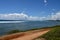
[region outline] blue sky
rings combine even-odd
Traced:
[[[57,12],[58,13],[60,10],[60,0],[0,0],[0,14],[5,14],[3,15],[9,14],[10,14],[10,13],[14,15],[14,13],[19,14],[23,13],[22,12],[29,16],[38,17],[43,17],[44,16],[45,17],[52,14],[52,12],[55,16]]]

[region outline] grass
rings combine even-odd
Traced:
[[[52,30],[45,34],[40,37],[39,37],[36,39],[43,38],[46,40],[60,40],[60,26],[56,26],[52,27]]]

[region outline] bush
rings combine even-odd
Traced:
[[[21,32],[20,30],[12,30],[7,33],[7,34],[11,34]]]

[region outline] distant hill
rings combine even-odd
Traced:
[[[56,20],[56,21],[60,21],[60,20]]]
[[[6,20],[2,19],[4,20],[0,19],[0,21],[34,21],[32,20]],[[43,20],[46,21],[60,21],[60,20]],[[38,21],[38,20],[34,20],[37,21]],[[40,21],[41,20],[39,20],[39,21]]]

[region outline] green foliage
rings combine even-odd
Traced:
[[[20,30],[12,30],[7,33],[7,34],[11,34],[21,32]]]
[[[53,29],[39,38],[45,38],[47,40],[60,40],[60,26],[56,26],[52,28]]]

